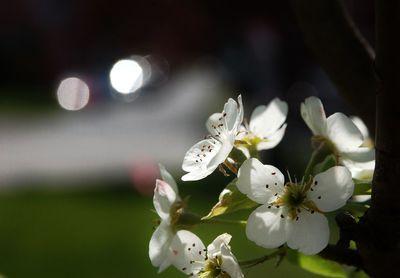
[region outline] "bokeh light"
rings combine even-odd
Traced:
[[[125,59],[119,61],[115,63],[110,72],[110,81],[113,88],[118,92],[122,94],[127,94],[132,93],[136,91],[143,86],[144,82],[144,74],[143,67],[136,61],[132,59]]]
[[[57,92],[57,98],[60,105],[63,108],[70,111],[75,111],[79,110],[83,108],[88,104],[90,95],[90,91],[88,85],[82,80],[78,78],[74,77],[70,77],[62,80],[58,87]]]

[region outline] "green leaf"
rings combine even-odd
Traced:
[[[333,154],[329,154],[331,155],[326,156],[324,160],[316,165],[315,166],[313,170],[314,177],[317,174],[325,171],[332,167],[336,166],[337,165],[337,161],[335,156]]]
[[[239,210],[252,208],[260,204],[251,200],[245,195],[240,192],[236,186],[237,178],[231,181],[220,194],[218,203],[212,208],[208,215],[203,217],[202,220],[210,219],[217,216],[224,214],[231,213]]]
[[[307,256],[294,250],[288,249],[287,256],[288,260],[292,263],[312,273],[327,277],[340,278],[346,278],[347,275],[344,269],[341,265],[337,263],[332,261],[326,260],[316,255],[311,256]]]

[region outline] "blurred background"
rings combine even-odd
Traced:
[[[152,211],[152,193],[158,173],[157,163],[163,163],[179,181],[183,173],[180,167],[185,152],[207,133],[204,124],[210,114],[221,110],[227,98],[242,94],[247,119],[255,106],[267,103],[276,96],[289,103],[288,129],[282,143],[276,148],[263,154],[264,161],[290,171],[292,175],[301,175],[310,154],[309,132],[299,115],[299,107],[305,96],[316,95],[323,100],[328,115],[339,110],[348,114],[353,113],[338,96],[335,88],[305,45],[288,1],[252,1],[236,3],[228,1],[172,1],[16,0],[2,3],[0,13],[0,272],[6,277],[177,277],[179,272],[171,268],[159,275],[148,259],[148,245],[157,217]],[[179,183],[182,196],[191,195],[190,209],[205,215],[229,180],[217,172],[203,181]],[[228,231],[234,235],[233,248],[239,259],[248,259],[266,252],[245,240],[243,228],[227,226],[195,228],[204,242],[209,242],[218,234]],[[372,1],[353,0],[345,2],[364,35],[373,43]],[[271,261],[246,272],[247,277],[282,277],[288,275],[299,277],[318,277],[285,263],[277,269]]]

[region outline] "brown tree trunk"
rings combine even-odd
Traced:
[[[377,104],[376,109],[377,113],[376,130],[376,165],[373,184],[372,201],[371,207],[360,223],[360,230],[358,234],[357,245],[366,269],[372,277],[400,277],[400,172],[400,113],[398,96],[400,92],[400,6],[400,0],[375,0],[376,28],[376,60],[375,65],[379,83],[378,84]]]

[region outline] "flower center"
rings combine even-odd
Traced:
[[[309,181],[304,183],[300,184],[289,182],[285,185],[285,189],[284,193],[280,196],[279,195],[273,205],[278,206],[284,206],[288,208],[288,215],[290,219],[298,221],[299,217],[299,214],[303,209],[308,211],[311,213],[320,212],[315,203],[307,198],[307,193],[310,189],[313,181],[311,178]],[[282,215],[281,218],[286,217]]]
[[[297,215],[296,211],[302,206],[306,198],[306,194],[303,189],[303,186],[298,184],[289,182],[289,183],[285,184],[285,190],[283,194],[277,198],[277,200],[273,203],[276,205],[286,206],[289,210],[289,215],[291,219],[296,219]]]
[[[222,271],[221,265],[222,267],[222,260],[221,256],[217,256],[213,258],[210,258],[206,261],[204,266],[202,270],[198,273],[198,277],[201,278],[230,278],[230,275],[223,270]]]
[[[250,131],[248,130],[244,132],[245,135],[239,140],[235,141],[235,145],[243,146],[246,147],[253,146],[257,146],[259,143],[268,141],[268,139],[259,137]]]

